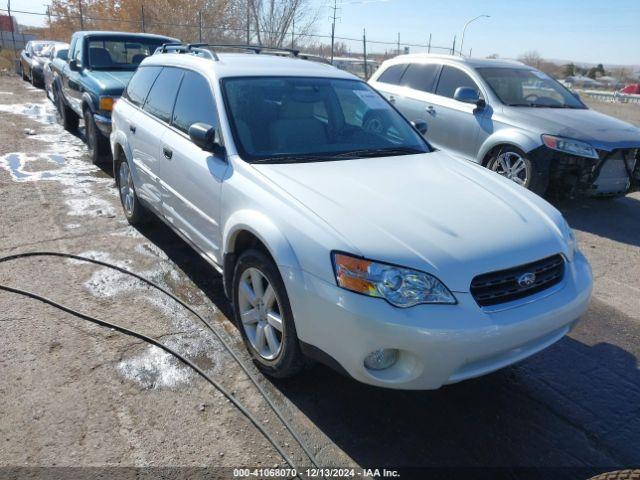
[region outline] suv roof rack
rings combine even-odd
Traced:
[[[202,55],[219,62],[219,58],[214,48],[226,48],[246,50],[251,51],[257,54],[270,51],[277,52],[283,52],[288,53],[297,58],[300,51],[294,49],[274,47],[268,47],[256,45],[226,44],[218,44],[196,43],[185,44],[181,43],[165,43],[156,49],[154,54],[169,53],[181,53],[198,55]]]

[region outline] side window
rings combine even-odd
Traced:
[[[401,80],[401,85],[405,85],[413,89],[430,93],[434,91],[436,76],[440,66],[437,64],[410,64]]]
[[[469,87],[475,89],[481,97],[481,92],[476,84],[466,73],[459,69],[454,67],[444,66],[440,77],[436,91],[436,94],[450,98],[453,98],[457,88],[462,87]]]
[[[161,120],[168,123],[170,122],[177,93],[183,74],[182,70],[175,68],[165,67],[159,74],[150,90],[143,108],[147,112]]]
[[[124,97],[137,106],[142,106],[149,92],[161,69],[161,67],[140,67],[131,79],[124,93]]]
[[[187,133],[191,125],[199,122],[208,124],[212,126],[217,126],[217,120],[216,107],[209,83],[202,75],[190,71],[186,71],[176,101],[172,122],[175,127],[183,132]]]
[[[73,37],[68,52],[68,59],[74,59],[75,57],[75,49],[77,42],[77,38]]]
[[[386,69],[380,76],[377,80],[378,82],[390,84],[395,85],[399,85],[402,77],[404,73],[407,68],[407,64],[401,64],[399,65],[394,65]]]

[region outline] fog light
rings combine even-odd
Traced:
[[[398,356],[398,350],[394,349],[381,349],[371,352],[364,360],[364,364],[366,368],[373,370],[383,370],[388,368],[392,366],[397,362]]]

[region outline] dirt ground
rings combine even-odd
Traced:
[[[620,119],[640,127],[640,104],[604,102],[591,99],[584,94],[581,98],[589,107],[600,112]]]
[[[617,200],[574,200],[558,206],[567,217],[593,267],[595,279],[594,301],[579,327],[553,347],[521,363],[488,376],[429,392],[389,391],[362,385],[319,365],[292,382],[273,382],[262,377],[260,381],[324,466],[540,467],[535,478],[586,478],[587,474],[640,465],[640,196],[636,193]],[[0,291],[0,477],[8,477],[8,467],[271,467],[285,462],[239,412],[214,389],[167,354],[136,340],[88,323],[53,308]],[[208,318],[226,335],[242,358],[248,361],[238,333],[230,321],[230,308],[222,292],[220,276],[164,225],[156,221],[140,230],[128,226],[122,214],[110,172],[91,166],[81,137],[66,133],[56,122],[55,111],[45,95],[13,76],[0,77],[0,256],[33,250],[54,250],[90,256],[122,265],[166,286]],[[34,291],[77,309],[146,333],[181,351],[227,387],[260,418],[300,466],[309,466],[309,462],[209,330],[171,301],[128,278],[103,268],[60,259],[40,258],[0,264],[0,283]],[[230,469],[216,475],[231,478]]]

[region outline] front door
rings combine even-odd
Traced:
[[[171,124],[162,137],[161,182],[163,193],[163,215],[171,224],[203,252],[213,262],[221,264],[220,196],[222,184],[229,167],[222,152],[214,153],[203,150],[192,142],[188,135],[189,127],[196,123],[203,123],[214,127],[218,125],[216,106],[208,80],[198,73],[186,70],[176,101]]]
[[[476,83],[467,73],[456,67],[444,65],[434,93],[426,103],[427,122],[429,126],[427,137],[433,145],[454,155],[474,162],[481,142],[481,124],[488,110],[487,108],[480,109],[475,105],[453,99],[456,90],[461,87],[467,87],[474,88],[478,93],[480,98],[484,97],[482,92]]]

